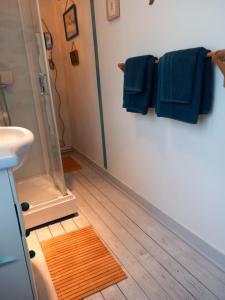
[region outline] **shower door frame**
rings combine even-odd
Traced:
[[[46,130],[45,125],[45,120],[43,116],[43,103],[46,99],[40,94],[40,87],[37,79],[39,74],[37,74],[37,64],[40,70],[41,68],[40,63],[38,64],[39,55],[38,57],[38,47],[33,26],[30,22],[31,21],[29,13],[28,0],[18,0],[18,4],[20,12],[22,26],[26,53],[27,57],[34,100],[39,129],[39,131],[44,159],[46,173],[50,175],[50,156],[49,154],[47,137],[45,133]],[[65,192],[62,191],[62,196],[32,207],[24,215],[24,217],[26,228],[31,228],[54,220],[75,213],[76,210],[75,199],[74,195],[67,189],[65,184]],[[46,79],[46,85],[50,102],[55,129],[57,141],[57,148],[58,154],[61,158],[58,130],[57,129],[55,113],[51,88],[49,72],[47,62],[47,58],[44,46],[44,39],[42,32],[40,9],[38,0],[33,0],[35,3],[34,11],[38,20],[38,28],[40,31],[41,50],[43,55],[42,59],[43,59],[44,68]],[[61,159],[60,161],[63,179],[64,181],[64,176]]]
[[[45,166],[46,173],[53,177],[55,184],[64,195],[66,194],[66,191],[62,165],[61,158],[59,139],[57,124],[55,114],[55,110],[53,102],[53,98],[48,67],[47,58],[44,39],[42,32],[41,17],[39,4],[38,0],[33,0],[31,4],[34,4],[33,11],[35,11],[35,16],[37,19],[37,24],[35,24],[38,28],[38,32],[36,37],[33,35],[37,34],[31,30],[31,26],[30,21],[27,17],[29,14],[28,9],[29,9],[27,0],[18,0],[20,12],[27,57],[30,74],[33,93],[36,112],[38,123]],[[53,128],[56,135],[55,140],[56,138],[57,156],[60,158],[59,161],[60,174],[62,178],[59,181],[56,175],[55,177],[54,170],[51,175],[51,156],[49,153],[49,140],[47,140],[46,131],[46,124]],[[52,124],[49,125],[48,121],[44,116],[43,112],[46,108],[47,101],[50,108],[52,115]],[[40,86],[37,82],[37,78],[43,75],[45,85],[46,93],[43,95],[41,95]],[[39,42],[38,44],[37,38],[39,38]],[[37,65],[39,70],[37,72]],[[40,66],[42,62],[43,66]],[[60,181],[62,181],[63,187]]]

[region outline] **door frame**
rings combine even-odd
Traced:
[[[103,158],[104,168],[106,169],[108,168],[107,155],[106,140],[105,131],[104,114],[103,107],[102,90],[101,81],[100,70],[99,55],[98,44],[97,33],[96,22],[95,9],[94,0],[90,0],[91,15],[92,23],[93,42],[94,44],[95,61],[96,71],[97,86],[98,94],[98,100],[99,108],[100,124],[101,130],[102,148]]]

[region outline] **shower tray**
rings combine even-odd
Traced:
[[[54,184],[50,176],[46,175],[38,176],[23,180],[17,182],[17,192],[21,203],[22,202],[27,202],[31,205],[28,211],[24,213],[24,219],[25,225],[27,229],[35,227],[55,220],[76,213],[75,196],[67,189],[65,196],[60,192]]]

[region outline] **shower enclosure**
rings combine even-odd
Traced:
[[[29,129],[34,133],[35,141],[32,151],[26,162],[15,174],[18,194],[21,202],[29,202],[30,208],[28,212],[24,215],[27,229],[73,213],[75,212],[75,201],[74,197],[66,187],[62,165],[58,132],[53,101],[43,37],[39,7],[37,0],[19,0],[1,4],[0,11],[0,38],[1,42],[0,49],[0,70],[10,70],[13,74],[13,83],[8,86],[0,86],[0,116],[1,126],[9,124],[13,126],[21,126]]]

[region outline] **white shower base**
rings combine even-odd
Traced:
[[[17,191],[21,202],[28,202],[32,206],[38,205],[49,201],[50,200],[55,199],[62,196],[61,192],[57,189],[52,180],[50,176],[46,175],[41,176],[33,177],[27,179],[17,182]]]
[[[34,177],[17,182],[17,192],[21,203],[22,202],[27,202],[30,204],[30,208],[28,212],[24,213],[24,219],[26,228],[31,228],[54,220],[60,218],[67,216],[76,212],[75,200],[75,196],[68,190],[66,195],[62,195],[62,194],[55,186],[50,176],[45,175],[41,176]]]

